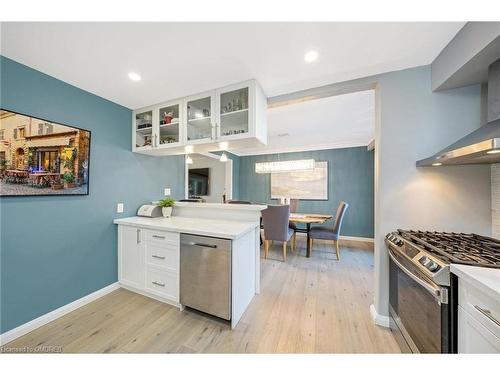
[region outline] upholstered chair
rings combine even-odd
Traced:
[[[310,248],[313,249],[313,240],[316,239],[326,240],[330,240],[334,242],[334,248],[336,252],[337,260],[340,260],[339,241],[340,232],[343,219],[346,212],[349,206],[350,205],[342,200],[339,205],[335,216],[335,220],[332,228],[326,227],[322,227],[318,226],[312,227],[309,233]]]
[[[268,255],[270,242],[275,241],[283,242],[283,261],[286,261],[287,248],[287,244],[294,232],[293,229],[289,228],[289,221],[290,207],[287,205],[269,205],[266,209],[262,211],[262,217],[264,232],[265,259]],[[294,250],[292,242],[291,247]]]

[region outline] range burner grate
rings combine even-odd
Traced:
[[[423,247],[446,262],[456,263],[470,265],[500,268],[500,241],[492,238],[475,234],[454,233],[422,231],[404,230],[399,229],[398,231],[401,236],[415,244]]]

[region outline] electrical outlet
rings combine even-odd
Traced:
[[[169,188],[164,188],[164,195],[166,196],[170,196],[171,194],[171,189]]]
[[[124,204],[122,203],[117,203],[116,212],[119,213],[123,213],[124,211]]]

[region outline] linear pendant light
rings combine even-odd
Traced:
[[[288,172],[301,171],[314,170],[315,166],[315,159],[304,159],[300,160],[293,160],[285,161],[269,162],[255,163],[255,172],[260,174],[267,173],[279,173]]]

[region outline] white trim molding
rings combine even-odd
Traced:
[[[59,318],[83,306],[120,288],[118,282],[109,285],[92,293],[52,311],[0,335],[0,346],[8,343],[34,330]]]
[[[390,320],[389,316],[378,314],[373,304],[371,304],[370,307],[370,313],[373,320],[375,324],[388,328],[390,327]]]

